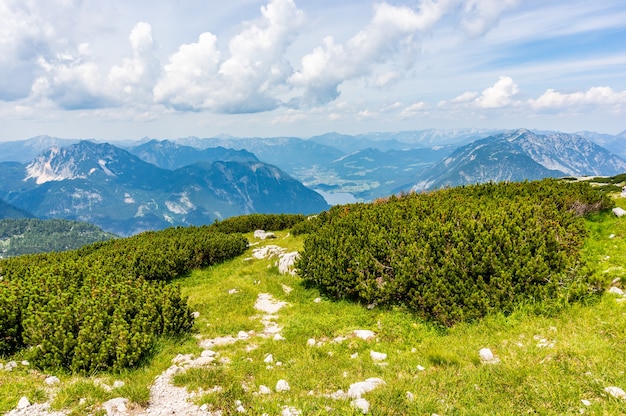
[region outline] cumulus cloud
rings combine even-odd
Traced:
[[[613,90],[609,87],[593,87],[584,92],[562,93],[550,88],[536,99],[528,100],[532,109],[541,112],[556,112],[566,110],[582,110],[588,108],[593,108],[621,113],[626,111],[626,91],[618,92]]]
[[[472,107],[482,109],[495,109],[508,107],[517,103],[514,98],[520,91],[518,85],[509,77],[505,76],[501,76],[495,84],[484,89],[482,93],[467,91],[460,95],[449,101],[441,101],[438,106],[444,108],[449,107]]]
[[[425,102],[421,101],[412,104],[402,110],[399,114],[399,119],[409,119],[428,112],[429,106]]]
[[[496,26],[502,13],[508,9],[515,7],[519,2],[519,0],[466,0],[464,7],[464,11],[462,21],[462,26],[467,33],[472,36],[479,36],[484,34],[491,29]]]
[[[230,56],[224,60],[218,48],[216,36],[208,32],[201,35],[197,43],[182,46],[170,59],[170,63],[163,68],[165,73],[154,88],[155,100],[178,109],[205,110],[228,113],[254,112],[271,110],[277,107],[280,103],[276,96],[283,92],[285,81],[293,71],[290,64],[284,55],[304,18],[303,12],[295,6],[293,0],[273,0],[261,9],[262,17],[259,21],[247,23],[243,31],[231,39],[229,46]]]
[[[107,81],[109,87],[109,91],[115,95],[117,99],[125,101],[131,100],[145,102],[151,100],[153,86],[160,73],[160,63],[156,55],[156,43],[153,37],[151,25],[144,22],[139,22],[132,30],[129,36],[129,40],[132,48],[132,57],[124,59],[122,65],[114,65],[109,72]]]

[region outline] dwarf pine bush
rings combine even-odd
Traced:
[[[426,194],[410,194],[370,204],[357,204],[334,207],[325,215],[317,230],[306,237],[304,250],[296,266],[305,281],[318,287],[329,296],[380,305],[404,305],[420,316],[448,326],[460,321],[474,320],[494,311],[509,312],[521,301],[540,301],[581,298],[597,290],[598,283],[594,281],[580,255],[585,233],[584,223],[580,215],[612,207],[612,201],[585,183],[563,183],[553,179],[533,182],[488,184],[440,190]]]
[[[213,231],[206,227],[179,227],[157,232],[147,232],[133,237],[95,244],[75,251],[18,257],[0,261],[0,355],[8,355],[25,348],[25,355],[32,364],[41,368],[60,367],[76,372],[86,373],[101,370],[117,371],[135,366],[149,355],[158,336],[176,336],[189,332],[194,322],[185,298],[177,286],[167,285],[167,281],[185,274],[193,269],[208,266],[242,254],[247,248],[247,240],[240,234],[229,235]]]

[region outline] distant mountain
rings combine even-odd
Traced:
[[[94,225],[80,222],[58,219],[43,220],[32,218],[24,219],[6,219],[0,220],[0,258],[4,258],[26,254],[31,254],[49,252],[58,252],[80,248],[84,245],[116,238],[114,234],[106,233]]]
[[[445,145],[453,145],[458,146],[502,131],[501,130],[477,129],[427,129],[423,130],[392,132],[377,132],[354,135],[348,135],[336,133],[328,133],[310,138],[309,140],[321,144],[334,147],[346,153],[351,153],[369,148],[377,149],[382,151],[427,148]]]
[[[545,135],[537,134],[525,129],[521,129],[488,137],[459,148],[418,179],[413,188],[417,190],[437,188],[444,186],[454,186],[492,181],[513,181],[538,179],[547,177],[615,175],[626,171],[626,161],[598,145],[580,136],[561,133],[553,133]]]
[[[616,135],[601,134],[593,132],[580,132],[576,134],[581,136],[602,146],[621,157],[626,159],[626,130]]]
[[[128,235],[151,229],[159,229],[174,225],[203,224],[222,218],[256,212],[313,213],[329,208],[322,197],[275,167],[257,161],[200,163],[174,170],[163,169],[142,160],[129,152],[112,145],[83,141],[65,148],[51,148],[26,165],[6,162],[0,164],[0,175],[4,180],[0,185],[0,198],[42,218],[65,218],[93,223],[105,230],[120,235]]]
[[[24,140],[16,141],[0,142],[0,162],[9,161],[14,161],[22,163],[26,163],[30,161],[42,152],[52,147],[61,147],[70,145],[76,143],[81,140],[75,139],[64,139],[43,135]]]
[[[30,218],[34,218],[33,214],[21,209],[2,200],[0,200],[0,219],[11,219]]]
[[[262,138],[235,138],[229,137],[200,139],[195,137],[177,139],[177,143],[202,149],[219,146],[239,150],[244,149],[254,154],[260,161],[278,166],[291,175],[298,170],[325,165],[346,154],[332,146],[323,145],[313,141],[296,138],[284,137]]]
[[[189,146],[182,145],[166,140],[161,141],[155,140],[151,140],[147,142],[127,149],[130,153],[137,156],[146,162],[150,163],[162,168],[173,170],[198,162],[236,161],[240,162],[259,161],[255,155],[246,150],[238,150],[221,147],[207,148],[202,150]]]

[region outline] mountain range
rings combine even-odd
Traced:
[[[353,136],[330,133],[308,139],[292,137],[262,138],[239,138],[228,136],[205,138],[190,137],[173,140],[157,140],[146,138],[138,142],[126,142],[124,147],[92,141],[78,141],[41,136],[23,141],[0,143],[0,149],[11,149],[0,155],[0,198],[23,214],[43,218],[63,218],[90,222],[118,235],[130,235],[144,230],[165,228],[174,225],[203,224],[231,216],[252,213],[314,213],[328,208],[328,201],[366,201],[412,190],[422,190],[490,181],[509,181],[570,176],[608,176],[626,172],[626,162],[618,154],[626,153],[626,132],[613,136],[592,133],[570,134],[519,129],[506,131],[465,129],[461,130],[429,130],[392,133],[375,133]],[[600,142],[612,147],[612,152],[601,146]]]
[[[65,218],[96,224],[104,230],[120,235],[128,235],[151,229],[159,229],[174,225],[204,224],[227,217],[252,213],[314,213],[329,208],[323,198],[274,166],[253,159],[247,160],[202,161],[172,170],[159,167],[145,161],[125,150],[112,145],[82,141],[63,148],[54,147],[42,153],[30,163],[0,162],[3,181],[0,185],[0,198],[41,218]],[[233,152],[238,158],[241,152]]]

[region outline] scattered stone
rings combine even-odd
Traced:
[[[615,398],[626,400],[626,392],[622,389],[618,387],[614,386],[609,386],[604,389],[605,392],[609,394]]]
[[[24,366],[29,366],[30,363],[28,362],[30,361],[24,360],[20,362],[22,363],[21,364]]]
[[[237,335],[237,338],[243,340],[247,339],[249,338],[249,334],[245,331],[239,331]]]
[[[254,238],[257,238],[263,240],[268,239],[272,239],[276,238],[276,235],[272,232],[267,232],[264,230],[255,230],[254,233]]]
[[[387,359],[387,354],[373,351],[370,351],[370,357],[375,361],[383,361]]]
[[[236,407],[236,411],[239,413],[246,413],[246,411],[244,407],[241,404]]]
[[[52,385],[54,385],[60,383],[60,379],[58,377],[54,376],[48,376],[44,381],[44,383],[51,386]]]
[[[261,247],[257,248],[252,251],[252,256],[256,259],[270,259],[274,257],[279,257],[286,251],[284,248],[274,245],[267,245],[269,246]]]
[[[113,388],[116,389],[124,387],[125,383],[123,381],[119,380],[115,380],[113,384]]]
[[[307,340],[307,345],[310,346],[315,346],[316,344],[316,343],[315,339],[311,338]]]
[[[373,331],[369,330],[354,330],[352,334],[356,337],[367,341],[373,339],[377,336],[376,335]]]
[[[267,395],[271,394],[271,389],[268,387],[264,385],[260,385],[262,386],[259,386],[259,394],[263,395]]]
[[[350,357],[352,358],[350,359],[354,359],[358,358],[358,355],[360,354],[357,353],[352,354]]]
[[[281,285],[283,290],[287,295],[291,293],[293,290],[293,288],[287,285],[283,284]]]
[[[281,414],[281,416],[300,416],[301,414],[300,410],[297,409],[293,407],[287,406],[283,406]]]
[[[322,299],[318,297],[319,298],[316,298],[312,301],[315,303],[321,303]]]
[[[615,238],[615,234],[610,234],[608,238],[611,239]]]
[[[335,343],[341,343],[347,339],[348,338],[343,336],[339,336],[335,338],[334,338],[332,342]]]
[[[492,351],[488,348],[481,348],[483,349],[479,350],[479,355],[480,359],[483,364],[495,364],[499,362],[499,358],[495,357]]]
[[[288,274],[295,275],[296,273],[295,267],[295,263],[299,256],[299,252],[291,252],[280,255],[278,262],[278,267],[279,273],[284,274]]]
[[[268,354],[264,360],[265,363],[270,364],[274,362],[273,356],[272,354]]]
[[[625,295],[624,294],[624,291],[621,289],[617,287],[613,286],[607,291],[610,293],[615,294],[621,296]]]
[[[270,314],[274,314],[278,312],[282,308],[288,304],[285,302],[279,301],[274,298],[271,294],[264,293],[260,293],[258,296],[254,306],[256,309],[264,312]]]
[[[282,379],[277,382],[275,389],[278,392],[290,391],[290,387],[287,381]]]
[[[420,365],[419,365],[416,367],[418,371],[424,371],[425,369],[426,368]]]
[[[406,398],[408,402],[414,402],[415,398],[414,394],[411,392],[407,391],[406,394]]]
[[[592,404],[591,401],[590,401],[586,399],[582,399],[581,402],[582,404],[586,406],[590,406]]]
[[[107,401],[102,404],[103,409],[105,410],[108,416],[125,416],[127,413],[127,409],[128,399],[119,397],[117,398],[111,399]]]
[[[199,318],[200,314],[200,312],[196,311],[194,312],[192,312],[191,316],[193,316],[191,317],[195,319]]]
[[[238,293],[238,290],[235,288],[228,290],[228,294],[232,295]]]
[[[273,338],[274,341],[282,341],[286,339],[286,338],[283,337],[280,333],[276,333]]]
[[[19,410],[24,409],[30,406],[31,406],[31,404],[29,400],[26,396],[24,396],[19,399],[16,409],[17,408]]]
[[[11,371],[18,366],[16,361],[9,361],[9,362],[5,364],[4,369],[7,371]]]
[[[356,399],[361,398],[362,395],[369,392],[373,390],[380,385],[384,385],[385,383],[382,379],[378,378],[369,378],[364,381],[355,383],[350,385],[347,395],[350,398]]]
[[[216,356],[216,352],[212,350],[210,350],[206,349],[208,350],[203,350],[201,353],[201,357],[214,357]]]
[[[621,217],[625,215],[626,215],[626,210],[623,209],[619,207],[616,207],[612,209],[613,214],[617,216],[617,217]]]
[[[363,398],[359,398],[351,402],[351,406],[354,408],[359,409],[363,414],[367,414],[369,410],[370,404],[367,400]]]

